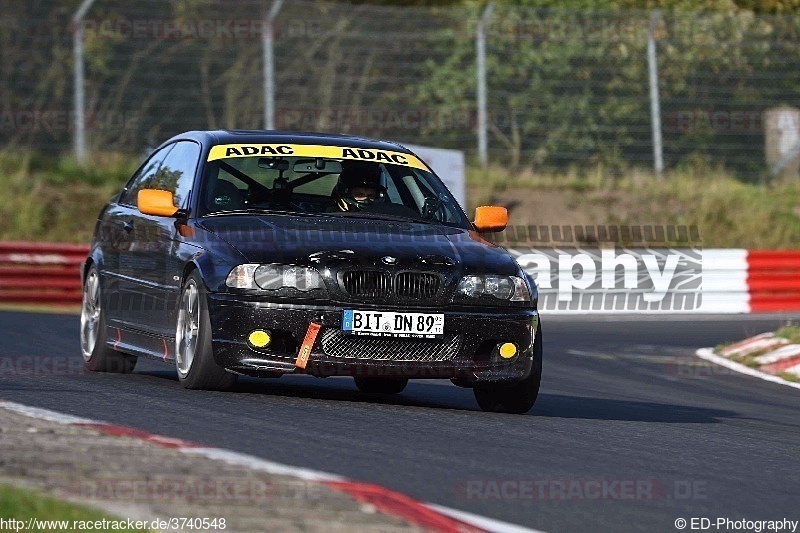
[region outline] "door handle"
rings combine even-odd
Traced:
[[[123,230],[127,233],[133,232],[134,226],[132,221],[124,221],[122,227],[123,225]]]

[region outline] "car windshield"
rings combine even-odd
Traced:
[[[288,213],[334,216],[417,220],[470,229],[470,224],[460,207],[439,179],[427,170],[387,162],[355,161],[344,159],[292,156],[254,157],[224,157],[207,162],[201,195],[200,215],[220,215],[241,212],[259,212]]]

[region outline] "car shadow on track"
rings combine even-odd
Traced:
[[[411,381],[403,393],[397,395],[367,394],[357,391],[351,379],[315,379],[303,376],[286,376],[278,379],[241,378],[230,394],[256,397],[291,398],[376,404],[389,406],[418,407],[467,411],[480,411],[473,397],[471,390],[443,384],[421,381]],[[663,423],[718,423],[722,419],[739,418],[739,414],[729,410],[665,403],[622,400],[541,393],[537,403],[527,415],[552,418],[631,421]],[[176,373],[169,371],[148,371],[137,374],[173,381],[177,381]]]
[[[307,376],[285,376],[281,378],[241,378],[229,393],[235,395],[250,395],[257,397],[296,398],[318,400],[379,404],[383,405],[479,411],[471,390],[447,385],[411,381],[402,394],[369,394],[358,391],[350,378],[339,378],[317,379]],[[173,381],[177,381],[177,373],[169,371],[143,371],[135,374]],[[203,393],[203,391],[186,391],[191,392]]]
[[[460,410],[461,411],[480,411],[471,390],[454,386],[416,381],[411,381],[401,394],[373,394],[363,393],[357,390],[351,379],[321,380],[300,378],[279,383],[274,382],[248,381],[237,384],[237,390],[248,393],[268,394],[274,396],[313,398],[397,406]]]

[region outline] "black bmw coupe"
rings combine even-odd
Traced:
[[[472,223],[441,181],[421,159],[399,144],[340,135],[259,131],[210,131],[179,134],[155,150],[99,215],[91,248],[83,268],[83,299],[80,336],[83,358],[91,371],[131,372],[140,355],[174,363],[181,384],[190,389],[229,389],[240,375],[274,378],[286,373],[319,376],[352,376],[361,392],[388,394],[402,392],[409,379],[449,379],[458,386],[471,387],[482,410],[517,413],[528,412],[538,396],[542,364],[542,335],[539,323],[536,286],[507,251],[482,238],[481,233],[503,231],[508,220],[504,207],[478,207]]]

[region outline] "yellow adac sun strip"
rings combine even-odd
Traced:
[[[240,157],[267,157],[282,156],[315,157],[367,161],[405,166],[425,170],[429,168],[419,159],[413,155],[394,151],[349,147],[318,145],[288,144],[229,144],[212,146],[207,160],[212,161],[225,158]]]

